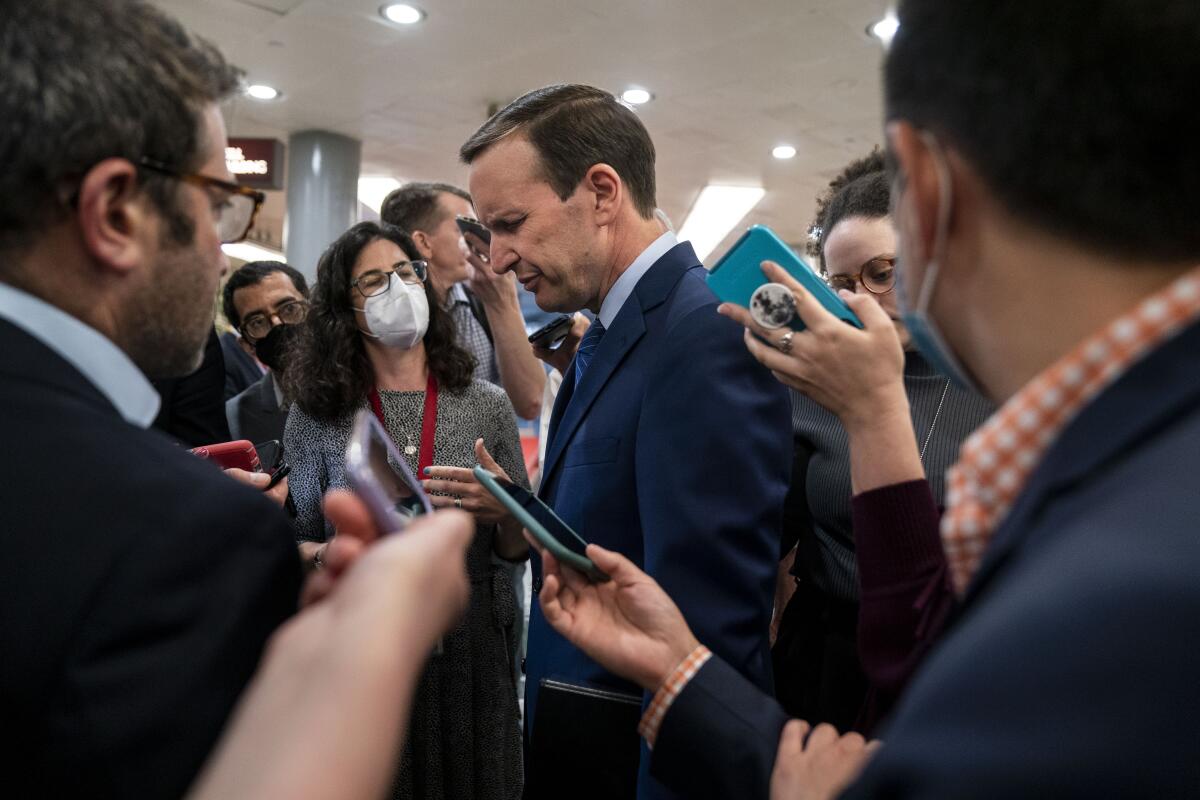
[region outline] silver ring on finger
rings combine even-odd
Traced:
[[[792,348],[792,341],[795,334],[795,331],[789,331],[782,336],[778,341],[777,348],[780,352],[786,355],[790,353]]]
[[[457,497],[456,497],[454,501],[454,504],[457,509],[461,509],[462,507],[462,499]]]

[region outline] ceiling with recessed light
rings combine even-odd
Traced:
[[[383,18],[380,0],[154,0],[194,30],[213,41],[247,73],[247,83],[272,86],[282,94],[272,101],[238,98],[225,108],[231,135],[287,137],[288,132],[325,128],[363,141],[362,175],[466,183],[466,169],[457,162],[457,148],[486,117],[488,109],[542,85],[560,82],[587,82],[620,93],[635,87],[650,94],[649,101],[636,107],[657,145],[659,203],[679,226],[707,183],[763,187],[766,195],[716,248],[719,254],[747,224],[768,223],[788,242],[803,243],[818,191],[849,161],[881,142],[881,43],[866,31],[885,14],[889,0],[756,0],[736,4],[714,0],[511,0],[485,3],[462,0],[419,0],[413,3],[425,16],[416,25],[398,25]],[[265,222],[282,221],[283,200],[274,196],[264,211]],[[772,154],[781,144],[795,147],[795,156],[781,161]]]

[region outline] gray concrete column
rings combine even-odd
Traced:
[[[289,135],[287,159],[287,211],[284,223],[284,241],[287,261],[312,281],[315,277],[318,259],[330,243],[358,221],[357,185],[360,171],[361,141],[328,131],[310,130]]]

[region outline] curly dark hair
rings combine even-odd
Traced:
[[[821,272],[825,273],[824,256],[825,242],[831,230],[842,220],[854,217],[873,219],[889,216],[890,211],[890,185],[884,153],[877,147],[869,154],[848,164],[838,176],[833,179],[817,201],[816,215],[811,227],[807,248],[808,254],[820,260]]]
[[[375,381],[352,306],[357,304],[349,283],[352,270],[362,251],[373,242],[382,239],[394,242],[411,260],[419,257],[414,243],[406,233],[392,225],[363,222],[353,226],[332,243],[319,259],[316,281],[310,293],[310,309],[284,379],[287,392],[304,411],[316,418],[328,420],[342,418],[363,402]],[[457,344],[457,334],[453,319],[437,302],[428,280],[425,289],[429,305],[430,319],[424,342],[429,365],[441,389],[452,393],[462,391],[470,384],[475,366],[475,358]]]

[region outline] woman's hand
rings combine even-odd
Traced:
[[[470,469],[445,466],[433,466],[426,469],[422,485],[430,496],[430,502],[436,508],[459,508],[471,512],[479,524],[513,524],[510,513],[478,481]],[[480,437],[475,443],[475,451],[479,464],[502,480],[511,482],[509,476],[493,459]]]
[[[881,416],[899,411],[907,414],[907,401],[903,383],[904,354],[895,326],[872,296],[843,291],[838,294],[864,323],[863,330],[845,323],[830,313],[785,270],[773,262],[766,261],[761,267],[768,279],[788,287],[795,297],[797,313],[806,326],[805,330],[793,333],[791,327],[771,331],[756,323],[747,309],[730,303],[721,304],[718,311],[746,327],[746,346],[756,359],[771,370],[777,379],[803,393],[835,414],[847,428],[871,424]],[[779,343],[790,333],[788,353],[781,352]]]

